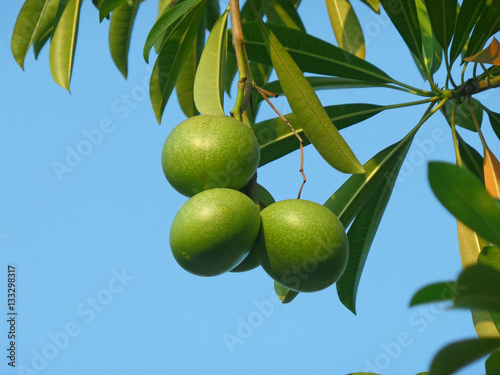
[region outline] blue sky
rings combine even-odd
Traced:
[[[108,21],[98,24],[98,13],[89,0],[84,2],[70,95],[51,80],[46,47],[36,63],[29,52],[23,73],[10,54],[10,36],[21,2],[1,2],[0,34],[2,85],[0,100],[2,110],[0,146],[0,278],[3,282],[4,319],[0,327],[0,343],[4,354],[8,348],[7,299],[7,265],[16,266],[17,321],[16,368],[10,368],[4,355],[0,361],[1,374],[209,374],[344,374],[366,370],[386,374],[413,374],[427,370],[434,353],[451,341],[476,336],[468,311],[446,311],[442,304],[408,308],[412,294],[426,283],[455,279],[461,268],[456,237],[456,223],[431,194],[426,177],[428,160],[454,160],[451,135],[442,117],[432,118],[417,135],[376,237],[361,280],[356,317],[338,301],[335,287],[314,294],[301,294],[289,305],[280,305],[275,298],[271,279],[260,269],[241,274],[227,274],[207,279],[186,273],[175,263],[168,245],[169,227],[175,214],[186,199],[174,191],[164,178],[160,162],[161,148],[170,130],[185,118],[173,96],[167,107],[161,127],[156,123],[147,90],[151,68],[142,58],[143,42],[156,16],[156,2],[145,1],[140,7],[131,43],[128,80],[124,80],[111,61],[107,44]],[[377,16],[359,2],[354,2],[367,38],[367,59],[398,79],[420,87],[425,87],[410,55],[385,15]],[[391,110],[341,132],[363,164],[380,149],[400,139],[413,127],[424,108]],[[310,145],[305,152],[305,167],[308,180],[302,197],[322,204],[348,177],[330,169]],[[259,169],[259,181],[279,200],[295,197],[301,182],[297,152]],[[367,89],[319,93],[324,105],[354,102],[385,104],[416,100],[402,93]],[[334,41],[324,3],[304,2],[299,10],[309,33]],[[493,111],[499,100],[498,92],[478,96]],[[499,155],[500,145],[488,126],[484,126],[492,150]],[[480,361],[459,374],[483,374]],[[57,162],[70,166],[65,173],[54,171]],[[280,98],[275,105],[287,113],[287,103]],[[478,147],[478,140],[465,130],[463,135]],[[269,109],[262,110],[260,120],[273,116]],[[226,97],[227,112],[234,102]]]

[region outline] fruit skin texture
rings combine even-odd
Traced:
[[[223,188],[205,190],[191,198],[180,208],[173,221],[170,231],[170,246],[175,259],[187,271],[199,276],[214,276],[229,271],[237,265],[247,256],[255,241],[260,227],[260,216],[258,208],[251,199],[239,191]]]
[[[254,248],[259,261],[264,270],[278,283],[292,290],[303,292],[312,292],[321,290],[331,285],[339,279],[346,267],[348,258],[348,240],[343,226],[337,217],[324,206],[311,201],[294,199],[277,202],[265,208],[261,213],[261,229]]]
[[[190,197],[204,190],[212,188],[230,188],[238,190],[248,183],[258,167],[260,156],[260,146],[252,130],[238,120],[229,117],[199,115],[187,119],[175,127],[165,141],[162,152],[162,165],[165,176],[171,185],[182,194]]]

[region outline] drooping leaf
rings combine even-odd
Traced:
[[[268,24],[267,26],[273,33],[293,59],[301,71],[332,76],[356,79],[366,81],[385,83],[394,83],[394,80],[381,70],[370,63],[335,46],[301,31],[272,24]],[[245,37],[245,44],[248,56],[251,60],[265,64],[272,65],[264,43],[263,37],[260,32],[259,25],[254,22],[243,24],[243,30]]]
[[[264,11],[269,22],[276,24],[282,25],[287,27],[299,30],[305,31],[305,28],[299,15],[296,8],[290,0],[264,0],[262,4]]]
[[[276,293],[283,304],[286,304],[292,301],[299,293],[299,292],[294,291],[287,288],[276,282],[274,282],[274,288]]]
[[[485,185],[486,189],[491,196],[497,199],[500,199],[500,163],[496,157],[486,144],[484,144],[484,177]]]
[[[350,0],[325,0],[332,28],[339,47],[363,59],[365,58],[366,52],[366,48],[362,29],[356,14],[349,1]]]
[[[465,166],[479,178],[484,181],[483,162],[483,158],[476,149],[471,146],[457,133],[458,142],[460,155]]]
[[[224,91],[225,66],[227,46],[227,25],[228,9],[221,16],[212,29],[202,53],[196,74],[194,84],[194,99],[197,110],[204,115],[209,115],[224,116],[223,97]]]
[[[418,59],[423,66],[424,64],[421,51],[422,51],[422,41],[421,34],[415,2],[415,0],[381,0],[380,2],[389,17],[410,50]]]
[[[459,102],[456,109],[455,118],[455,124],[464,128],[472,131],[477,132],[476,125],[475,127],[474,121],[466,100]],[[480,125],[482,124],[483,110],[480,102],[473,98],[472,101],[472,105],[477,119]],[[451,121],[451,115],[454,104],[457,99],[450,99],[445,105],[445,110],[447,114],[446,119]]]
[[[127,78],[128,56],[131,34],[134,22],[140,2],[140,0],[133,0],[130,2],[126,1],[118,7],[114,9],[110,20],[109,37],[109,42],[110,50],[113,61],[125,78]]]
[[[488,115],[490,122],[491,125],[494,131],[498,138],[499,140],[500,138],[500,114],[492,111],[487,108],[483,106],[484,111],[485,110]]]
[[[500,374],[500,350],[495,350],[497,351],[493,351],[487,359],[485,364],[486,370],[486,375],[496,375]]]
[[[452,281],[446,282],[440,282],[428,285],[422,288],[415,293],[412,298],[410,302],[411,307],[421,304],[431,303],[434,302],[453,301],[455,296],[456,290],[456,282]]]
[[[99,18],[100,22],[105,18],[109,16],[109,14],[121,5],[127,1],[128,0],[99,0]]]
[[[163,112],[173,90],[196,37],[203,15],[204,9],[206,4],[206,0],[201,0],[188,12],[176,26],[166,39],[161,48],[153,70],[150,82],[150,92],[151,100],[156,117],[160,124]]]
[[[500,44],[496,38],[493,38],[492,42],[490,43],[488,47],[477,53],[472,56],[464,58],[464,61],[479,63],[483,63],[495,65],[500,66]]]
[[[12,53],[16,61],[24,71],[24,61],[27,53],[33,42],[34,37],[41,23],[44,13],[49,5],[49,0],[27,0],[23,5],[16,20],[13,31],[11,41],[11,47]]]
[[[49,52],[49,63],[52,76],[56,83],[69,91],[70,84],[73,67],[78,31],[80,11],[83,0],[69,0],[60,18],[51,40]]]
[[[434,35],[446,53],[452,39],[455,27],[455,23],[457,15],[457,0],[425,0],[426,5]]]
[[[500,348],[500,339],[496,339],[492,338],[488,339],[472,339],[455,342],[446,346],[438,352],[432,361],[430,369],[429,375],[438,375],[451,374],[470,363],[475,361],[497,349]]]
[[[500,202],[491,197],[487,192],[481,181],[471,172],[466,169],[450,164],[441,162],[431,162],[429,165],[429,181],[432,189],[437,198],[445,207],[449,211],[458,219],[487,240],[496,244],[500,243]]]
[[[457,288],[461,288],[461,293],[456,296],[454,303],[455,307],[469,308],[473,308],[497,312],[500,312],[500,271],[483,264],[478,264],[466,268],[460,275],[457,282]]]
[[[360,0],[368,6],[375,12],[379,14],[380,12],[380,1],[378,0]]]
[[[477,21],[486,2],[486,0],[463,0],[457,19],[455,30],[450,50],[450,64],[453,63],[460,54],[467,42],[470,34]]]
[[[34,36],[32,42],[35,58],[36,60],[40,52],[45,44],[49,39],[53,32],[55,26],[60,0],[49,0],[48,4],[44,13],[43,14],[38,27]]]
[[[168,29],[173,26],[182,18],[187,14],[190,14],[194,7],[198,6],[200,3],[206,0],[185,0],[184,2],[180,3],[169,9],[161,16],[157,20],[148,34],[143,51],[143,56],[146,62],[149,62],[149,56],[151,49],[157,40],[164,35],[166,31],[174,32]]]
[[[374,190],[370,198],[357,215],[349,229],[347,234],[349,242],[349,256],[346,268],[340,279],[336,282],[338,295],[341,302],[352,312],[356,315],[356,297],[362,273],[374,238],[388,203],[401,167],[406,156],[406,152],[402,152],[398,158],[394,158],[388,163],[390,178],[382,179],[379,184]]]
[[[467,46],[466,57],[472,56],[483,48],[488,39],[498,31],[500,30],[500,17],[498,16],[500,13],[500,2],[496,0],[487,2],[486,6],[484,6],[480,17],[471,35]]]
[[[326,162],[338,170],[345,173],[363,173],[364,169],[348,145],[339,133],[328,116],[314,90],[308,83],[299,67],[295,63],[292,58],[272,32],[267,30],[261,23],[263,36],[272,62],[292,110],[302,124],[305,134]]]

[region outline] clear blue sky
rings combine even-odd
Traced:
[[[184,119],[174,96],[167,107],[161,127],[156,122],[147,91],[150,68],[141,57],[144,40],[156,16],[156,1],[147,1],[141,4],[131,43],[128,81],[124,79],[111,61],[107,43],[108,21],[98,24],[98,13],[89,0],[83,4],[71,95],[51,81],[46,47],[36,63],[30,50],[23,73],[10,54],[10,36],[21,2],[2,2],[0,6],[1,119],[0,156],[0,278],[2,322],[0,326],[0,374],[122,374],[229,374],[344,374],[366,370],[390,375],[413,374],[426,370],[435,352],[451,341],[476,336],[468,311],[444,311],[441,304],[409,309],[408,302],[415,291],[428,283],[456,278],[461,268],[456,237],[456,221],[437,203],[428,186],[426,160],[454,160],[449,128],[438,115],[422,128],[403,168],[404,178],[398,182],[367,261],[358,296],[357,317],[338,301],[335,287],[313,294],[301,294],[289,306],[276,303],[271,279],[260,269],[206,279],[186,273],[173,261],[168,242],[169,225],[185,199],[169,186],[161,171],[160,156],[163,143],[173,126]],[[355,7],[367,36],[367,59],[396,78],[426,88],[408,52],[385,15],[377,16],[356,0]],[[402,138],[414,125],[423,108],[386,112],[342,132],[363,164],[380,149]],[[295,197],[301,182],[297,152],[259,170],[259,181],[279,200]],[[306,150],[305,165],[308,181],[302,197],[323,203],[348,177],[331,170],[310,145]],[[368,89],[320,93],[324,105],[352,102],[383,104],[415,100],[405,94]],[[7,264],[15,265],[17,281],[17,339],[16,370],[7,366]],[[334,41],[323,1],[305,2],[299,9],[309,33]],[[484,104],[498,111],[499,93],[482,95]],[[479,375],[484,372],[481,362],[459,373]],[[67,164],[71,170],[57,177],[53,163]],[[490,148],[500,155],[499,140],[491,136]],[[425,156],[417,142],[433,145]],[[277,101],[278,110],[288,111],[285,101]],[[260,119],[272,116],[271,111],[263,110]],[[88,148],[87,137],[93,137],[95,144]],[[231,99],[227,99],[226,109],[232,108]]]

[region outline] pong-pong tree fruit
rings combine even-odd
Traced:
[[[165,176],[171,185],[180,193],[190,197],[202,191],[213,188],[230,188],[238,190],[248,183],[258,167],[260,156],[259,144],[252,130],[241,122],[230,117],[203,115],[199,115],[187,119],[175,127],[165,141],[162,152],[162,165]]]
[[[337,217],[327,208],[317,203],[305,200],[294,199],[276,202],[265,208],[261,213],[261,229],[254,248],[258,259],[264,270],[278,283],[292,290],[303,292],[312,292],[321,290],[335,283],[341,276],[346,266],[348,258],[348,240],[343,226]]]
[[[224,188],[216,188],[204,191],[192,197],[180,208],[173,221],[170,231],[170,246],[174,257],[181,267],[194,274],[202,276],[215,276],[231,270],[240,263],[249,253],[254,244],[260,228],[260,213],[254,202],[246,195],[236,190]]]

